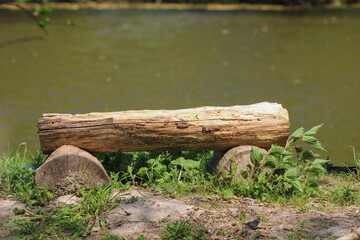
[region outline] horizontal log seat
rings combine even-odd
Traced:
[[[38,131],[42,153],[48,154],[53,153],[45,163],[38,169],[39,175],[38,184],[54,184],[58,179],[63,177],[70,171],[80,172],[84,168],[84,164],[91,167],[92,174],[104,176],[105,171],[93,157],[80,151],[85,151],[93,153],[100,152],[124,152],[147,151],[180,150],[211,150],[226,151],[232,148],[244,145],[256,146],[266,149],[270,148],[272,144],[285,145],[289,132],[289,118],[287,110],[277,103],[262,102],[257,104],[222,107],[204,107],[176,110],[138,110],[128,111],[80,114],[59,114],[55,113],[45,114],[38,120]],[[82,164],[69,164],[72,160]],[[62,146],[74,146],[61,149]],[[90,179],[98,179],[94,175]],[[51,180],[45,181],[46,176]],[[109,183],[109,179],[106,179],[105,183]],[[49,174],[56,177],[50,178]]]

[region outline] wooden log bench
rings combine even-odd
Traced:
[[[112,152],[160,151],[169,150],[216,150],[213,157],[207,167],[210,172],[214,170],[214,165],[219,164],[226,155],[228,159],[230,154],[224,154],[230,149],[241,146],[236,150],[232,150],[230,158],[235,154],[237,158],[244,159],[249,157],[251,146],[255,146],[266,149],[270,148],[272,144],[284,145],[289,134],[289,121],[288,112],[280,104],[265,102],[251,105],[223,107],[204,107],[176,110],[144,110],[113,112],[81,114],[44,114],[38,121],[38,130],[42,152],[50,155],[42,166],[37,169],[35,180],[37,185],[41,186],[45,185],[52,186],[69,174],[74,174],[86,179],[94,185],[103,182],[110,185],[110,180],[105,170],[99,161],[89,153]]]

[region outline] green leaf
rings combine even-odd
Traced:
[[[284,189],[287,191],[292,188],[293,184],[292,185],[290,181],[290,183],[286,182],[284,182],[283,185],[284,185]]]
[[[164,187],[167,192],[170,193],[174,192],[175,191],[175,187],[174,183],[170,182],[166,183],[165,183]]]
[[[288,170],[296,166],[296,161],[295,163],[292,159],[292,156],[287,156],[283,157],[281,161],[280,160],[277,166],[278,169],[281,169]]]
[[[266,159],[265,157],[264,165],[265,167],[274,168],[275,168],[278,161],[276,157],[272,155],[267,155]]]
[[[251,153],[250,155],[251,159],[254,164],[259,163],[262,161],[264,154],[262,150],[260,148],[256,147],[253,146],[251,149]]]
[[[322,146],[320,142],[319,143],[318,139],[313,136],[304,135],[302,138],[302,140],[311,146],[318,150],[322,151],[326,151]]]
[[[304,133],[304,127],[301,127],[295,131],[290,137],[291,138],[293,138],[295,140],[299,139]]]
[[[228,200],[233,198],[234,197],[234,193],[231,189],[227,189],[226,191],[225,189],[224,198],[226,200]]]
[[[303,189],[299,180],[297,179],[292,181],[291,182],[291,183],[295,188],[296,189],[302,193],[303,191]]]
[[[296,178],[298,176],[298,172],[297,168],[290,168],[292,169],[287,170],[284,175],[285,178],[292,179]]]
[[[166,166],[158,162],[157,162],[154,168],[153,169],[154,172],[158,173],[158,174],[163,172],[166,171]]]
[[[292,155],[292,153],[288,151],[283,147],[275,145],[272,145],[269,151],[269,154],[276,155]]]
[[[319,124],[321,125],[318,125],[312,128],[303,134],[308,136],[312,135],[315,135],[320,128],[321,128],[323,124]]]
[[[145,176],[147,171],[148,171],[148,168],[146,167],[141,167],[138,171],[138,173],[137,174],[141,176]]]
[[[315,159],[315,158],[319,156],[318,154],[314,154],[311,150],[307,150],[303,152],[301,159],[302,161]]]
[[[262,172],[257,176],[259,177],[257,177],[259,182],[266,182],[265,179],[266,181],[266,177],[264,173]]]
[[[133,170],[132,166],[128,166],[127,168],[127,172],[130,174],[132,174]]]
[[[311,178],[308,178],[307,181],[308,186],[310,186],[312,188],[318,188],[319,184],[318,183],[315,179]]]
[[[294,163],[292,160],[293,156],[291,155],[286,155],[285,157],[284,155],[282,162],[284,162],[288,164],[293,165]]]
[[[273,172],[272,171],[271,169],[267,169],[266,172],[267,175],[269,175]]]
[[[149,159],[147,162],[148,166],[154,166],[156,163],[156,159]]]
[[[329,160],[321,159],[315,159],[312,164],[314,164],[312,165],[318,164],[322,165],[328,162],[329,162]]]
[[[175,160],[171,161],[172,166],[173,165],[177,165],[182,166],[186,171],[190,171],[188,170],[199,168],[200,162],[201,161],[187,160],[186,160],[182,157],[180,157]]]
[[[326,169],[321,165],[327,162],[329,161],[327,160],[319,159],[315,159],[311,166],[309,170],[312,172],[313,172],[317,175],[323,172],[326,172]]]
[[[158,185],[156,185],[154,189],[154,191],[158,192],[163,190],[164,188],[162,186]]]

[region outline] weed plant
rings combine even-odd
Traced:
[[[46,187],[37,187],[35,183],[35,169],[44,162],[45,156],[40,153],[35,157],[28,153],[24,144],[25,151],[21,154],[17,150],[14,155],[10,152],[1,158],[1,163],[3,167],[1,178],[1,189],[19,201],[25,203],[25,209],[16,209],[17,216],[13,217],[10,222],[5,225],[7,227],[13,227],[17,233],[17,236],[29,239],[61,238],[66,239],[75,239],[86,236],[90,233],[96,223],[103,228],[107,225],[106,221],[102,218],[102,214],[111,208],[118,205],[116,201],[119,197],[120,192],[115,190],[123,187],[118,180],[118,174],[111,174],[111,178],[113,184],[109,186],[102,185],[89,189],[82,189],[75,194],[81,198],[81,202],[77,205],[60,206],[52,208],[48,208],[48,203],[54,196],[52,192]]]
[[[351,171],[347,173],[344,172],[340,173],[332,173],[322,178],[327,180],[326,183],[321,186],[322,192],[323,193],[321,197],[337,206],[360,205],[360,185],[357,173]]]
[[[39,187],[35,186],[35,172],[32,168],[23,169],[18,170],[16,174],[13,174],[10,180],[10,188],[13,193],[13,197],[19,201],[25,203],[27,208],[32,208],[36,206],[43,206],[47,204],[53,198],[53,194],[49,191],[47,186]]]
[[[47,208],[49,202],[53,197],[53,193],[46,187],[36,187],[34,179],[35,173],[34,169],[41,165],[45,158],[40,152],[36,158],[28,153],[25,144],[21,144],[16,152],[9,151],[0,158],[0,187],[3,192],[9,193],[18,200],[26,204],[26,210],[18,209],[18,214],[7,226],[15,227],[19,235],[29,239],[58,238],[73,239],[88,236],[95,225],[106,228],[107,224],[103,217],[103,213],[118,205],[117,200],[120,196],[116,189],[124,189],[134,186],[148,188],[173,196],[191,193],[204,194],[219,194],[226,200],[235,196],[256,198],[265,201],[305,205],[310,198],[329,202],[341,206],[353,204],[360,204],[359,193],[359,172],[333,175],[327,175],[323,165],[328,161],[320,158],[318,151],[325,151],[315,135],[322,125],[318,125],[307,131],[303,128],[296,130],[288,139],[285,147],[273,145],[266,156],[260,149],[253,147],[251,154],[252,165],[240,173],[241,177],[234,181],[231,174],[223,176],[213,176],[206,172],[205,163],[212,155],[212,151],[194,151],[121,153],[101,154],[97,155],[111,176],[112,182],[110,186],[101,185],[95,188],[87,189],[83,188],[75,194],[82,199],[80,204],[61,207]],[[194,228],[185,221],[180,221],[167,224],[162,239],[206,239],[206,230],[200,226]],[[356,166],[360,169],[360,156],[353,150]],[[232,164],[231,169],[236,170],[237,166]],[[23,168],[28,165],[32,167]]]
[[[9,150],[0,157],[0,184],[1,188],[5,191],[9,191],[10,187],[11,178],[13,174],[16,174],[19,169],[21,169],[27,165],[31,164],[30,163],[27,156],[28,152],[26,143],[21,143],[18,147],[14,153],[14,151],[9,149]]]
[[[188,193],[186,192],[214,193],[222,195],[226,199],[231,199],[234,195],[268,200],[285,197],[289,198],[301,194],[314,195],[319,194],[317,178],[320,174],[326,172],[323,166],[328,160],[321,159],[312,149],[319,151],[325,151],[315,136],[321,125],[306,131],[302,128],[295,131],[288,139],[285,147],[273,145],[264,160],[264,153],[259,149],[253,146],[251,154],[252,167],[242,171],[240,176],[247,176],[234,181],[231,173],[225,176],[212,176],[205,171],[205,163],[211,156],[211,151],[184,152],[128,153],[101,155],[105,168],[121,170],[121,182],[126,186],[134,185],[152,188],[156,191],[162,191],[171,195]],[[238,166],[232,164],[233,170]]]
[[[6,225],[9,227],[16,227],[18,234],[30,239],[42,239],[51,237],[71,239],[77,239],[81,237],[86,237],[91,231],[93,227],[97,224],[103,229],[107,226],[107,222],[102,218],[102,214],[107,211],[112,207],[119,205],[116,201],[120,194],[120,192],[115,192],[118,183],[117,174],[112,174],[111,179],[113,184],[109,186],[102,184],[89,190],[84,188],[76,193],[81,197],[81,202],[78,204],[52,208],[48,209],[43,207],[32,210],[27,210],[27,213],[16,216],[13,221]]]
[[[11,150],[6,154],[3,155],[0,159],[1,168],[0,183],[0,188],[3,193],[12,192],[13,196],[19,201],[25,203],[27,207],[31,208],[34,206],[42,206],[48,203],[53,196],[49,191],[47,187],[37,187],[35,184],[35,168],[41,165],[45,161],[45,156],[40,153],[35,157],[27,151],[26,143],[21,143],[13,155]],[[20,152],[21,147],[23,147],[22,155]]]
[[[295,131],[288,139],[284,148],[273,144],[264,160],[264,154],[259,148],[253,147],[251,153],[252,166],[241,172],[242,176],[247,176],[247,178],[238,178],[235,183],[230,183],[236,195],[251,197],[263,200],[276,199],[280,197],[293,197],[299,194],[315,195],[319,193],[317,177],[322,173],[326,172],[323,166],[329,160],[320,159],[318,155],[310,149],[306,149],[306,145],[318,151],[325,151],[318,139],[314,137],[322,125],[318,125],[306,131],[302,127]]]
[[[353,156],[355,165],[355,173],[357,177],[358,180],[360,180],[360,153],[356,153],[355,149],[356,148],[352,147],[353,152]]]
[[[123,169],[120,172],[120,180],[123,186],[129,187],[134,185],[147,188],[151,188],[157,191],[161,191],[170,195],[181,194],[189,192],[214,192],[217,188],[210,179],[214,178],[206,172],[205,163],[211,156],[211,151],[173,151],[175,152],[166,151],[164,152],[156,152],[124,153],[103,154],[98,156],[103,162],[106,169]]]

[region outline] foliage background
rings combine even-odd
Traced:
[[[269,4],[274,5],[272,4],[283,5],[311,5],[316,6],[326,4],[350,4],[359,3],[360,0],[93,0],[93,2],[99,2],[132,3],[169,3],[202,4],[216,3],[221,4],[239,4],[243,3],[252,4]],[[89,0],[16,0],[13,2],[20,3],[37,3],[58,2],[70,2],[75,3],[92,2]]]

